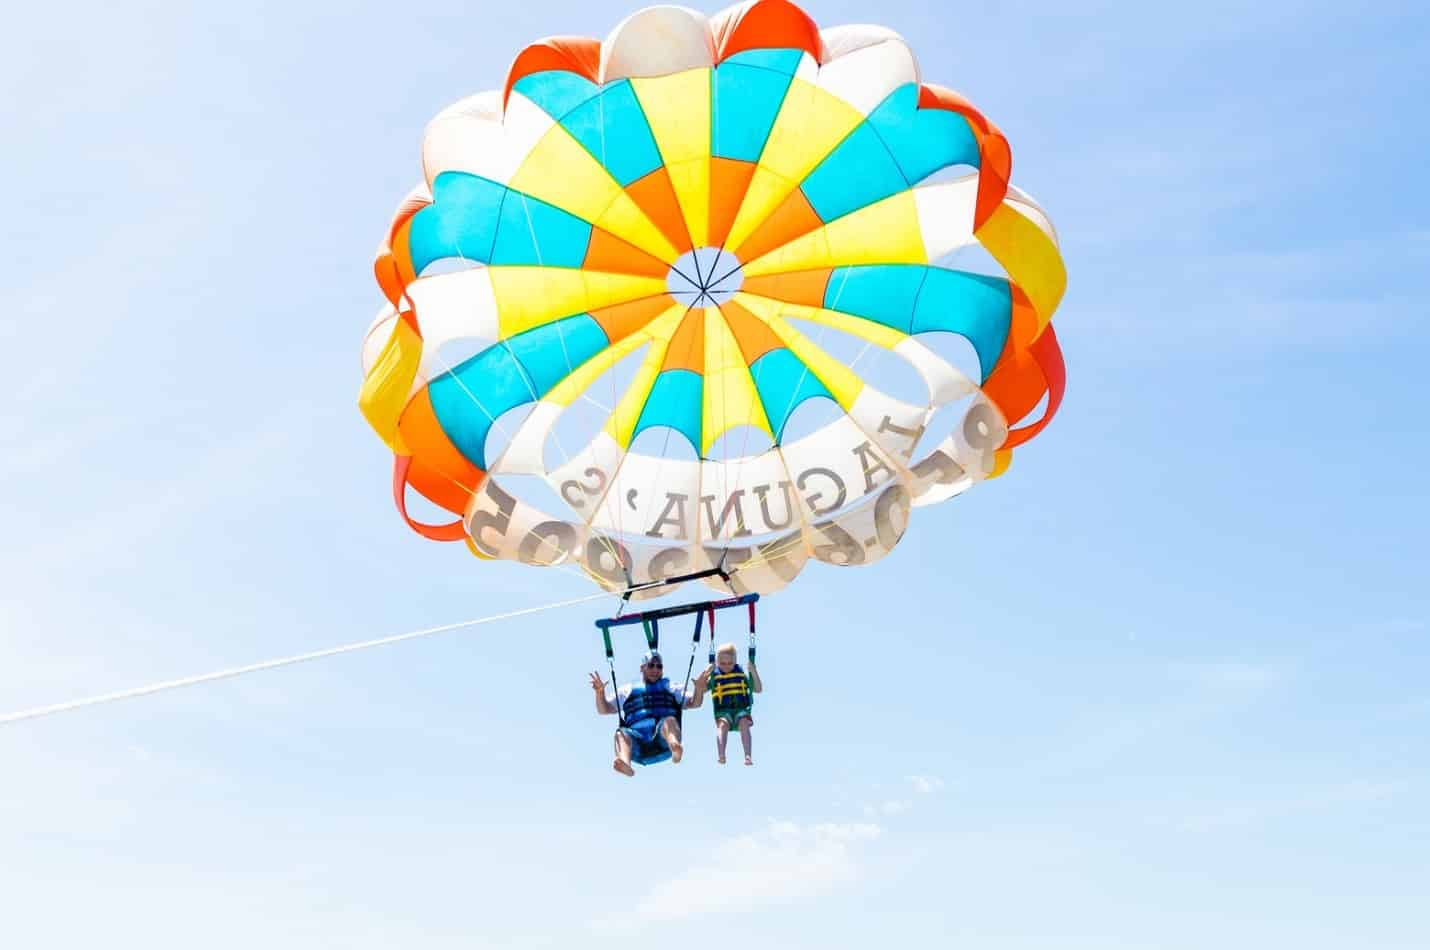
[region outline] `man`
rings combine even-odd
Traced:
[[[684,687],[674,687],[664,675],[662,657],[658,651],[652,650],[643,655],[640,667],[641,682],[624,685],[617,690],[614,702],[607,698],[605,684],[599,673],[591,673],[591,679],[598,715],[611,715],[621,711],[623,724],[615,733],[615,757],[612,768],[629,778],[635,774],[632,764],[650,765],[669,760],[679,764],[683,755],[679,718],[680,710],[697,708],[702,704],[709,673],[704,671],[696,680],[694,696],[686,697]]]

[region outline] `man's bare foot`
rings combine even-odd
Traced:
[[[744,758],[744,764],[747,766],[753,766],[752,756],[746,755]]]
[[[667,742],[671,752],[671,758],[673,763],[679,763],[683,756],[683,747],[681,743],[674,741]]]
[[[726,764],[726,756],[722,754],[717,756],[717,764]]]
[[[613,763],[614,770],[628,777],[634,777],[634,770],[632,765],[617,757]]]

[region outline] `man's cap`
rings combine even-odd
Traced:
[[[663,659],[659,651],[655,650],[649,650],[642,655],[641,661],[641,665],[644,666],[648,665],[652,660],[657,660],[663,663]]]

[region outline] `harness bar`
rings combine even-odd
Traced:
[[[635,613],[608,619],[597,619],[594,625],[604,631],[611,628],[650,621],[655,623],[660,620],[709,610],[713,611],[743,605],[752,605],[759,600],[759,593],[750,593],[738,597],[673,606]]]

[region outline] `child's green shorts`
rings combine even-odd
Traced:
[[[739,722],[742,718],[749,718],[753,723],[752,716],[752,708],[748,706],[736,710],[720,711],[715,712],[715,717],[716,721],[724,720],[728,723],[731,729],[737,729]]]

